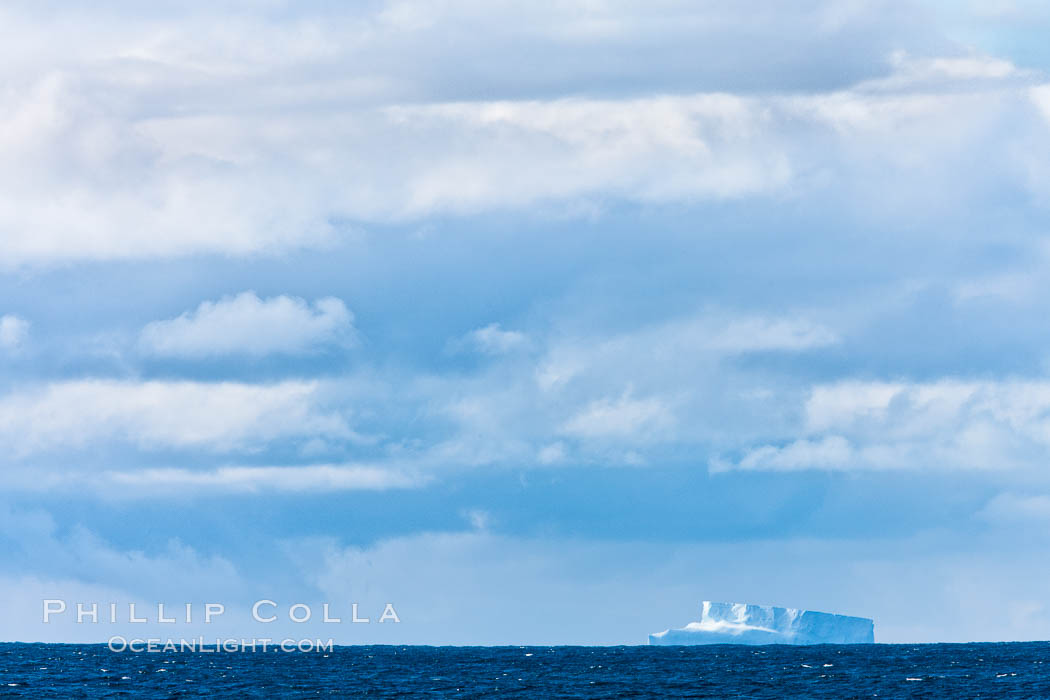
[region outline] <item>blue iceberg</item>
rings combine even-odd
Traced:
[[[703,601],[700,620],[679,629],[671,629],[649,635],[649,645],[664,645],[742,644],[747,645],[779,644],[801,645],[820,644],[855,644],[874,643],[874,624],[872,619],[789,608],[748,604]]]

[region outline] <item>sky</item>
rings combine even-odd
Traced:
[[[1050,292],[1050,13],[1043,3],[1002,0],[695,1],[563,0],[547,4],[453,0],[97,2],[10,1],[0,15],[0,460],[0,640],[93,642],[128,633],[324,636],[340,643],[509,644],[630,644],[697,619],[702,599],[782,605],[873,617],[878,642],[1050,639],[1050,331],[1045,300]],[[76,624],[70,613],[43,624],[43,599],[70,603],[226,604],[217,624]],[[289,623],[287,606],[326,603],[346,619],[354,602],[370,624]],[[246,613],[260,598],[278,602],[279,622],[260,627]],[[376,621],[389,602],[401,622]]]

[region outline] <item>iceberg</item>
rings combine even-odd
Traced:
[[[822,644],[859,644],[874,643],[874,623],[872,619],[790,608],[749,604],[703,601],[700,620],[679,629],[670,629],[649,635],[649,645],[741,644],[746,645],[781,644],[799,645]]]

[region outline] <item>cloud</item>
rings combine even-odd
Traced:
[[[503,329],[499,323],[493,323],[484,327],[473,330],[453,344],[456,347],[467,347],[487,355],[502,355],[522,347],[527,344],[528,338],[523,332]]]
[[[561,441],[557,441],[541,448],[536,456],[540,464],[555,464],[566,461],[567,456],[567,452],[565,444]]]
[[[417,487],[426,482],[424,478],[388,468],[352,465],[310,465],[306,466],[232,466],[211,470],[167,469],[147,469],[136,471],[104,472],[100,474],[98,488],[104,490],[109,487],[132,490],[131,495],[169,495],[174,491],[206,494],[276,492],[296,493],[352,491],[377,491]]]
[[[493,209],[606,195],[651,203],[734,197],[780,190],[790,179],[791,169],[786,152],[775,143],[763,143],[768,114],[750,101],[729,95],[716,94],[612,101],[573,99],[538,102],[458,103],[390,108],[387,113],[393,123],[403,125],[411,139],[418,133],[449,132],[468,138],[474,145],[471,151],[438,153],[426,169],[405,173],[400,204],[402,215],[413,217],[443,211],[465,214]]]
[[[814,95],[756,97],[714,93],[617,99],[564,98],[541,101],[457,102],[330,110],[150,117],[96,114],[89,98],[68,94],[78,89],[59,78],[48,78],[28,92],[27,103],[10,106],[20,123],[1,123],[10,133],[29,132],[0,148],[7,162],[35,162],[35,174],[9,177],[8,195],[0,199],[0,262],[10,265],[60,260],[165,257],[202,253],[249,254],[328,245],[340,237],[340,221],[392,222],[613,199],[650,205],[785,195],[807,184],[798,173],[832,172],[848,184],[873,165],[902,166],[918,158],[937,168],[946,145],[929,137],[949,123],[956,132],[974,131],[982,139],[988,115],[1001,108],[1003,97],[990,102],[979,88],[959,94],[922,93],[905,95],[850,91]],[[75,144],[80,167],[57,169]],[[64,206],[49,206],[53,196]]]
[[[147,551],[110,542],[83,528],[67,533],[54,527],[47,512],[0,514],[0,545],[9,545],[0,572],[0,614],[4,614],[6,639],[96,642],[110,634],[169,636],[255,632],[246,609],[255,599],[270,598],[282,603],[328,601],[337,613],[353,600],[366,615],[393,601],[402,620],[398,625],[299,625],[299,632],[316,629],[340,643],[453,644],[643,644],[648,633],[688,622],[703,598],[735,598],[872,616],[878,642],[925,642],[1042,639],[1048,616],[1041,587],[1049,574],[1044,543],[1023,547],[1000,541],[977,541],[944,533],[931,536],[868,541],[782,538],[750,542],[681,542],[510,536],[489,530],[410,533],[350,547],[334,537],[291,537],[269,544],[259,562],[243,550],[215,552],[215,543],[196,547],[176,541],[161,543]],[[73,601],[122,602],[135,602],[153,618],[157,602],[228,602],[226,616],[207,626],[144,624],[140,625],[40,624],[40,601],[51,596]],[[286,631],[276,624],[257,631],[259,637]],[[760,573],[777,570],[776,578]],[[989,607],[988,600],[1007,602]]]
[[[312,305],[299,298],[280,296],[264,299],[249,291],[214,302],[203,301],[195,311],[184,313],[175,319],[151,322],[141,331],[139,344],[145,352],[159,356],[196,358],[228,354],[265,355],[273,353],[294,354],[313,351],[324,345],[354,340],[353,315],[341,300],[329,297],[316,300]]]
[[[128,603],[136,604],[137,614],[155,618],[158,602],[166,603],[168,611],[181,611],[184,603],[191,601],[203,608],[203,601],[227,601],[239,603],[260,593],[253,578],[243,576],[233,559],[209,547],[195,548],[176,538],[154,539],[147,548],[120,546],[79,523],[67,528],[59,527],[51,513],[37,509],[14,509],[0,502],[0,552],[4,552],[0,574],[0,613],[5,620],[4,640],[94,643],[103,642],[114,634],[139,635],[149,626],[157,636],[182,632],[200,634],[233,631],[222,619],[203,627],[199,612],[195,624],[174,629],[175,625],[128,624]],[[67,600],[68,613],[44,625],[40,619],[43,599]],[[99,623],[76,624],[75,603],[98,603]],[[108,624],[109,603],[118,604],[118,624]]]
[[[752,470],[859,470],[872,469],[1019,471],[1039,474],[1050,455],[1050,383],[1035,380],[973,381],[946,379],[927,383],[850,381],[814,387],[805,406],[805,424],[798,429],[806,436],[783,446],[767,445],[746,449],[744,456],[735,462],[719,458],[712,465],[716,471],[734,468]]]
[[[10,351],[18,349],[24,343],[28,336],[29,330],[29,322],[14,315],[8,314],[0,316],[0,349]]]
[[[1000,299],[1010,302],[1021,302],[1032,298],[1038,289],[1038,277],[1026,271],[987,276],[976,279],[962,281],[957,284],[953,290],[954,298],[960,303],[965,303],[977,300]]]
[[[62,449],[78,449],[110,443],[127,444],[143,449],[201,449],[211,451],[256,451],[279,439],[322,437],[334,440],[356,439],[342,414],[320,408],[318,383],[291,381],[262,385],[227,382],[84,380],[57,382],[0,396],[0,437],[11,454],[19,457]]]
[[[492,518],[491,513],[481,509],[469,509],[461,512],[461,516],[467,520],[473,530],[481,532],[487,531],[491,524]]]
[[[739,352],[773,350],[796,351],[822,347],[838,343],[840,337],[828,328],[803,320],[749,318],[733,321],[711,340],[710,346],[718,350]]]
[[[808,469],[824,469],[829,470],[846,469],[852,466],[854,455],[849,443],[839,436],[830,436],[819,441],[799,440],[780,448],[766,446],[748,452],[735,467],[742,470],[790,471]],[[731,467],[717,460],[712,466],[712,471],[724,471]]]
[[[1031,88],[1029,94],[1032,101],[1039,110],[1045,119],[1050,123],[1050,84],[1041,84]]]
[[[751,361],[766,362],[765,356],[738,363],[739,355],[760,352],[764,355],[812,353],[841,342],[839,334],[801,313],[761,316],[712,310],[617,331],[579,333],[572,323],[527,331],[528,353],[499,354],[473,372],[453,375],[429,374],[398,392],[398,398],[426,408],[427,428],[420,428],[430,439],[413,441],[419,459],[431,465],[471,465],[504,464],[539,466],[576,463],[650,463],[655,453],[695,452],[706,444],[723,442],[785,426],[785,416],[767,416],[760,430],[755,424],[755,411],[779,411],[805,387],[777,386],[775,379],[755,378],[746,368]]]
[[[885,416],[892,401],[906,388],[906,384],[898,383],[849,381],[844,381],[835,384],[814,387],[805,407],[808,427],[812,430],[826,430],[841,424],[845,420],[855,420],[870,417],[877,420]]]
[[[329,245],[341,235],[337,221],[407,221],[440,214],[462,215],[542,204],[612,197],[653,203],[717,199],[778,191],[788,183],[792,169],[782,144],[766,136],[772,126],[769,106],[727,95],[635,99],[628,101],[567,99],[548,102],[455,103],[254,114],[170,115],[142,118],[98,108],[79,83],[51,75],[27,89],[20,101],[0,111],[0,128],[16,137],[0,142],[4,162],[32,163],[32,173],[0,173],[8,188],[0,203],[0,264],[13,265],[75,259],[114,259],[182,256],[197,253],[250,254]]]
[[[567,385],[570,381],[596,375],[622,378],[627,370],[636,382],[644,376],[658,375],[671,386],[679,386],[684,377],[706,369],[723,358],[750,352],[798,352],[823,348],[840,342],[839,334],[825,325],[794,314],[782,316],[735,315],[722,311],[713,310],[638,327],[619,333],[585,337],[551,338],[536,372],[536,380],[544,390],[554,390]]]
[[[1000,493],[991,499],[978,513],[979,517],[994,524],[1019,526],[1027,528],[1035,526],[1044,526],[1050,523],[1050,496],[1040,494]]]
[[[21,575],[38,575],[83,582],[107,584],[118,593],[144,593],[148,596],[191,596],[219,586],[230,592],[245,584],[229,559],[215,554],[205,555],[175,538],[156,542],[153,552],[119,549],[89,529],[79,525],[67,529],[59,527],[51,514],[44,510],[12,508],[0,503],[0,547],[5,553],[5,565],[0,571],[10,571],[13,564]]]
[[[877,641],[885,643],[1043,639],[1048,618],[1041,586],[1050,571],[1041,546],[1001,548],[944,533],[936,536],[863,541],[845,539],[815,540],[789,538],[747,542],[648,542],[516,537],[489,532],[423,533],[389,538],[364,547],[289,542],[302,556],[299,566],[315,573],[317,585],[329,598],[367,601],[370,608],[389,600],[407,602],[398,608],[405,621],[395,633],[372,625],[369,634],[403,643],[442,644],[643,644],[648,633],[691,621],[701,599],[741,599],[874,617]],[[1009,601],[1004,605],[988,606],[988,601]],[[519,604],[507,607],[508,596]]]
[[[0,100],[0,266],[40,265],[64,261],[157,258],[209,254],[244,256],[334,245],[361,225],[511,210],[598,210],[621,201],[649,205],[792,196],[825,179],[864,184],[870,161],[912,160],[958,174],[941,156],[952,152],[936,136],[948,127],[1008,151],[1032,138],[1018,131],[990,133],[990,117],[1027,90],[1026,77],[1003,59],[961,52],[932,28],[916,29],[919,12],[908,3],[873,0],[849,5],[819,0],[790,7],[752,0],[725,7],[713,3],[661,2],[656,10],[629,1],[602,5],[576,0],[540,11],[502,2],[486,6],[462,0],[435,7],[406,1],[347,6],[191,4],[184,14],[113,4],[91,15],[58,2],[44,12],[25,3],[6,6],[1,19],[18,41],[4,42],[0,73],[13,86]],[[767,49],[742,55],[735,41]],[[530,71],[520,71],[516,57],[530,55]],[[1008,157],[995,168],[1018,170]]]
[[[665,401],[655,397],[635,399],[626,394],[616,399],[600,399],[592,402],[566,422],[562,429],[565,434],[590,439],[647,439],[666,431],[676,422],[671,408]]]
[[[857,88],[869,91],[948,90],[973,90],[983,83],[987,87],[1009,87],[1013,80],[1018,86],[1036,77],[1038,73],[1020,69],[1009,60],[976,53],[966,56],[917,57],[896,50],[889,58],[893,71],[890,75],[861,83]]]

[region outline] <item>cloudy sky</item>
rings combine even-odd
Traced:
[[[150,2],[12,1],[0,15],[0,524],[0,639],[103,641],[126,625],[41,624],[40,600],[222,602],[241,612],[255,599],[397,609],[402,623],[301,628],[347,643],[643,643],[648,633],[696,620],[700,599],[739,600],[873,616],[879,642],[1050,638],[1050,331],[1047,302],[1050,291],[1050,10],[1034,0],[568,1],[540,4],[466,0]],[[256,634],[231,613],[222,632]]]

